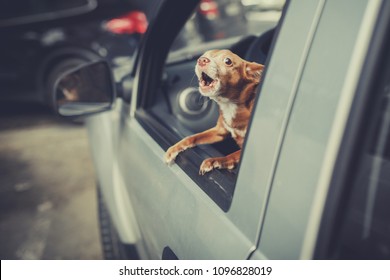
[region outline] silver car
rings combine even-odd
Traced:
[[[191,32],[191,15],[199,1],[165,0],[160,6],[132,61],[134,71],[125,73],[112,72],[104,62],[96,62],[63,74],[54,93],[54,106],[61,115],[70,116],[89,115],[86,119],[96,171],[103,242],[107,258],[177,259],[390,259],[390,94],[390,1],[372,0],[311,0],[287,1],[280,15],[271,20],[267,16],[248,23],[248,33],[204,43]],[[204,145],[181,153],[173,166],[166,166],[163,157],[167,148],[186,136],[213,126],[218,115],[217,104],[199,98],[194,73],[195,60],[207,49],[229,49],[246,59],[265,64],[266,68],[256,101],[239,166],[232,171],[215,170],[202,176],[198,174],[200,164],[207,157],[225,155],[236,149],[234,142],[228,140],[218,145]],[[83,80],[86,93],[76,101],[61,100],[61,87],[69,76],[87,77],[89,73],[96,78]],[[185,44],[175,48],[176,37],[182,29],[187,30]],[[121,86],[120,94],[115,97],[114,90]],[[113,86],[120,75],[122,84]]]

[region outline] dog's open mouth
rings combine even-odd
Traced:
[[[200,87],[204,90],[207,90],[212,89],[216,82],[216,80],[212,78],[204,72],[202,72],[200,77],[199,82]]]
[[[204,72],[202,72],[200,82],[202,86],[210,86],[211,84],[214,80]]]

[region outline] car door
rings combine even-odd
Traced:
[[[300,73],[295,85],[289,88],[295,92],[291,97],[289,109],[285,111],[289,114],[284,133],[280,137],[280,146],[275,169],[269,182],[271,190],[259,240],[259,245],[253,258],[289,259],[306,258],[313,258],[319,235],[327,235],[328,228],[318,229],[324,211],[324,204],[327,196],[333,197],[339,190],[328,190],[333,172],[343,177],[347,175],[343,167],[334,165],[338,153],[343,153],[340,147],[342,136],[352,128],[346,129],[345,125],[350,113],[356,118],[353,105],[354,96],[359,94],[359,86],[367,83],[366,66],[373,62],[366,60],[366,56],[374,49],[370,46],[373,34],[377,32],[375,28],[380,14],[382,1],[354,1],[352,10],[351,3],[346,1],[328,0],[321,3],[322,8],[317,10],[320,15],[312,27],[312,36],[308,37],[307,54],[302,62]],[[267,113],[267,100],[271,96],[264,96],[257,108],[259,116]],[[279,76],[278,69],[272,69],[273,61],[271,62],[267,78]],[[291,48],[287,44],[282,46],[279,52],[272,55],[280,57]],[[269,84],[266,79],[262,91],[271,91],[279,85]],[[262,132],[269,124],[263,123]],[[328,224],[332,224],[336,221],[327,219]],[[327,202],[333,206],[335,200]],[[324,251],[332,248],[321,247]],[[288,62],[288,56],[283,60]],[[253,141],[249,137],[248,142]]]
[[[294,98],[294,94],[314,31],[323,6],[322,1],[307,1],[291,4],[285,8],[284,16],[277,31],[266,63],[269,63],[255,111],[239,169],[232,172],[216,170],[204,176],[198,174],[199,163],[206,157],[220,154],[224,148],[204,147],[191,149],[178,158],[176,165],[166,166],[163,157],[166,149],[192,131],[186,127],[169,104],[178,84],[177,80],[185,80],[193,66],[199,51],[205,48],[224,47],[243,52],[250,50],[247,42],[254,42],[249,38],[225,40],[211,44],[198,44],[195,51],[183,51],[179,54],[168,54],[176,36],[198,1],[166,1],[162,7],[141,48],[135,77],[131,103],[124,103],[121,109],[123,121],[121,125],[117,157],[120,173],[133,206],[141,234],[151,258],[161,258],[167,250],[180,259],[247,259],[255,251],[266,211],[271,184],[289,114]],[[289,46],[289,52],[283,52],[285,44]],[[269,77],[268,72],[276,74]],[[165,18],[173,18],[169,22]],[[263,38],[261,33],[258,38]]]

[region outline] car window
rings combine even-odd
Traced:
[[[390,55],[387,53],[387,58],[382,63],[386,64],[380,72],[379,81],[375,82],[376,86],[375,90],[370,91],[371,101],[366,103],[370,105],[369,113],[365,116],[366,120],[362,139],[360,139],[360,148],[355,156],[357,160],[352,163],[354,170],[347,180],[345,188],[349,190],[342,201],[339,215],[340,219],[336,226],[332,253],[332,257],[338,259],[390,259],[390,220],[389,216],[390,210],[390,117]]]
[[[170,47],[163,69],[162,77],[158,91],[153,97],[150,93],[145,103],[146,111],[139,111],[138,116],[155,127],[149,130],[150,134],[165,150],[187,136],[202,132],[215,126],[219,115],[219,109],[217,103],[201,95],[198,90],[198,80],[195,75],[194,69],[197,60],[204,51],[214,49],[228,49],[242,58],[249,61],[265,64],[269,54],[277,26],[282,14],[284,1],[249,1],[222,0],[201,0],[193,13],[178,32]],[[207,158],[224,157],[240,149],[233,139],[229,137],[223,141],[213,144],[201,145],[195,148],[187,149],[176,158],[175,163],[189,175],[191,179],[215,201],[224,210],[228,210],[232,199],[239,167],[230,170],[222,169],[215,169],[203,176],[199,175],[202,162]]]
[[[259,35],[276,26],[281,16],[282,10],[284,6],[285,0],[275,0],[271,1],[257,0],[244,0],[240,1],[232,0],[202,0],[199,5],[178,36],[172,46],[171,51],[175,51],[186,48],[193,48],[197,46],[201,43],[216,41],[229,38],[254,34]]]

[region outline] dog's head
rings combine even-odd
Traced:
[[[231,91],[240,92],[240,90],[248,84],[253,84],[257,85],[260,81],[261,76],[264,66],[260,64],[243,60],[237,55],[228,50],[211,50],[204,53],[198,60],[195,68],[195,72],[199,81],[199,90],[202,95],[212,98],[224,95]]]

